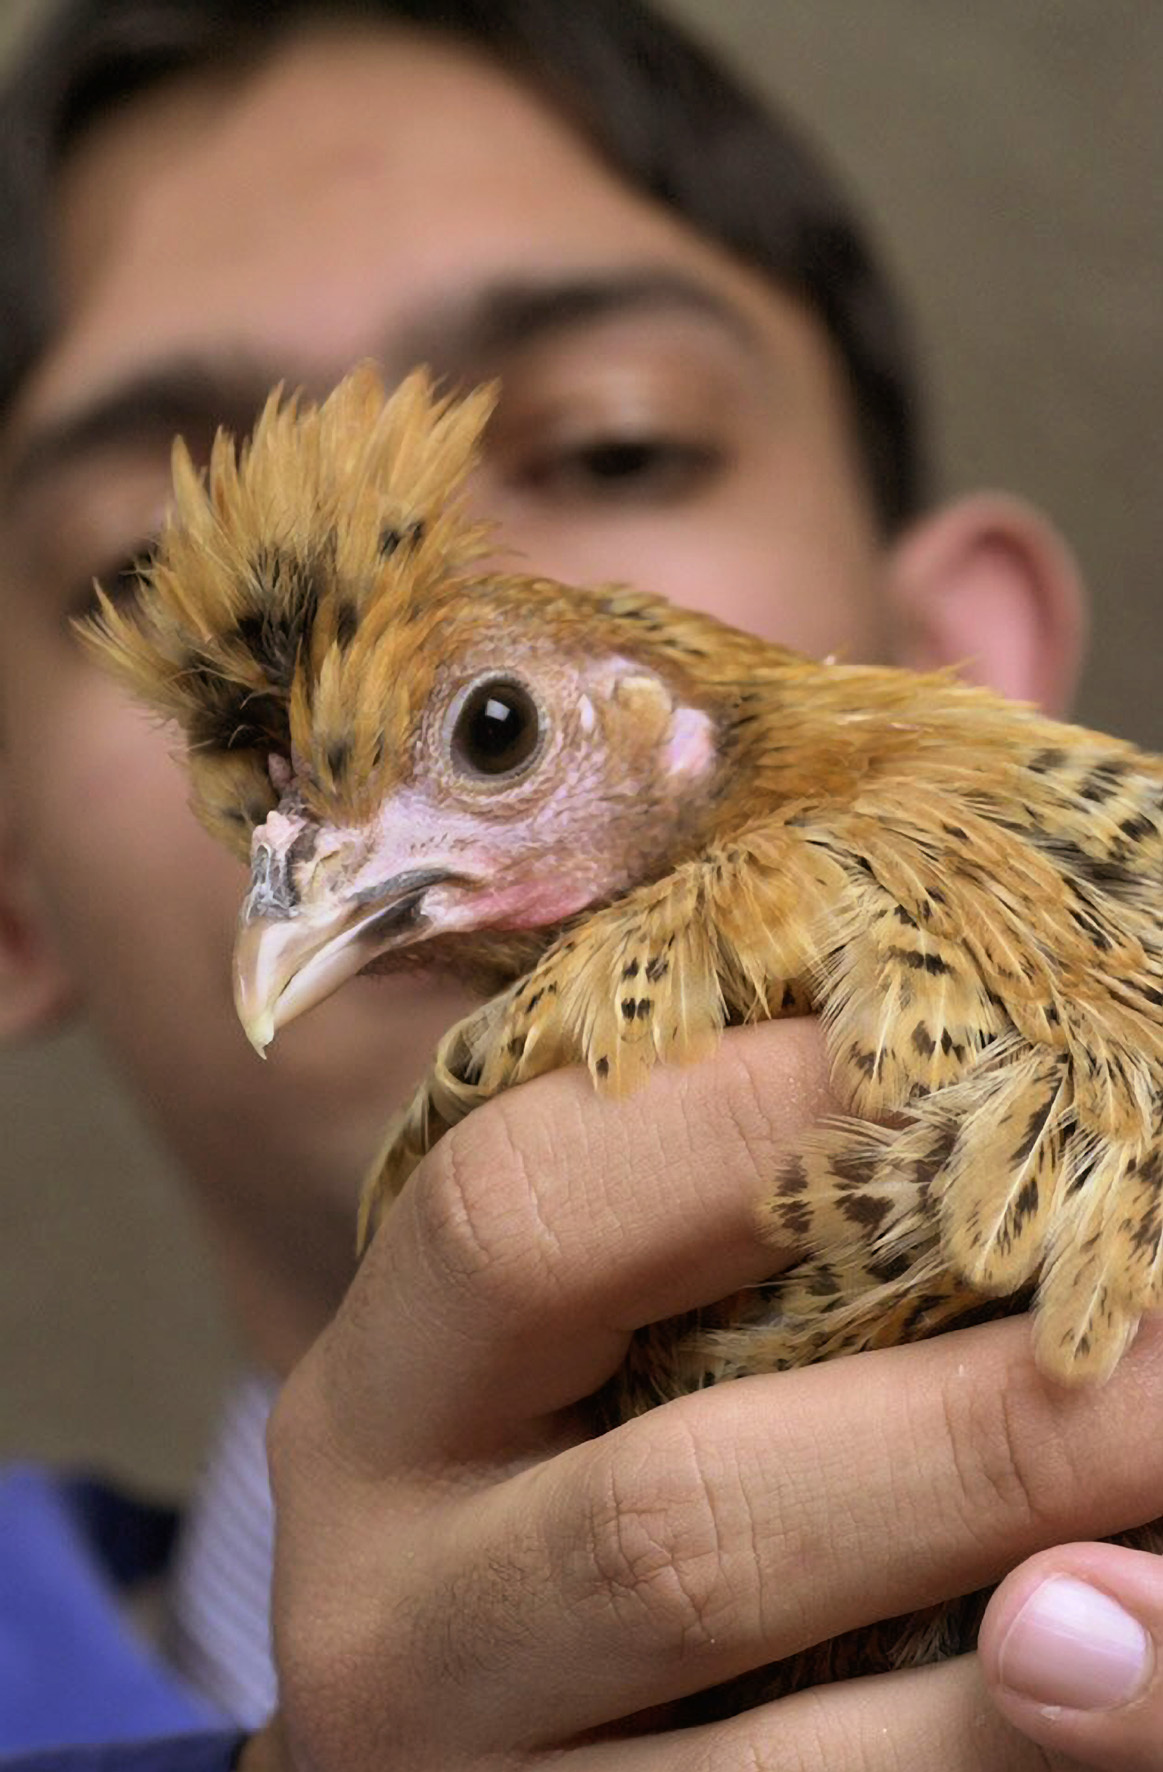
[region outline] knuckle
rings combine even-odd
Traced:
[[[872,1766],[847,1737],[839,1741],[833,1713],[820,1689],[812,1689],[796,1695],[792,1716],[783,1709],[778,1725],[767,1707],[738,1716],[727,1729],[691,1730],[687,1739],[677,1736],[668,1762],[672,1772],[836,1772],[842,1767],[848,1772]]]
[[[769,1181],[773,1168],[773,1154],[779,1143],[772,1107],[772,1092],[762,1057],[751,1042],[733,1042],[719,1098],[720,1107],[733,1156],[751,1169],[755,1182]]]
[[[684,1743],[671,1762],[672,1772],[729,1772],[772,1772],[796,1772],[799,1762],[788,1757],[785,1748],[776,1749],[775,1743],[770,1744],[770,1751],[766,1753],[759,1739],[734,1731],[726,1744],[716,1734],[714,1739]]]
[[[279,1678],[279,1710],[304,1748],[304,1763],[334,1768],[391,1762],[412,1728],[428,1728],[422,1712],[425,1690],[413,1675],[412,1658],[417,1602],[412,1563],[376,1525],[385,1502],[382,1492],[358,1471],[333,1432],[326,1399],[326,1363],[313,1353],[290,1376],[272,1411],[267,1430],[276,1523],[271,1610],[273,1643]],[[367,1754],[378,1733],[382,1751]]]
[[[270,1411],[266,1431],[266,1451],[271,1490],[277,1511],[287,1515],[311,1508],[320,1511],[326,1507],[326,1497],[382,1477],[382,1447],[378,1435],[363,1435],[349,1408],[350,1374],[346,1371],[343,1339],[333,1322],[285,1380]]]
[[[279,1390],[269,1414],[266,1427],[266,1451],[271,1487],[276,1498],[285,1492],[301,1466],[302,1447],[310,1425],[310,1410],[307,1397],[308,1386],[301,1366],[295,1368]]]
[[[730,1548],[738,1539],[738,1522],[726,1532],[716,1494],[718,1483],[708,1479],[697,1443],[686,1432],[673,1430],[651,1443],[650,1457],[643,1456],[633,1435],[614,1440],[609,1456],[597,1467],[588,1493],[580,1579],[589,1599],[613,1612],[638,1642],[672,1655],[710,1649],[719,1635],[729,1606],[736,1626],[747,1605],[743,1581],[731,1582]]]
[[[995,1534],[1000,1524],[1021,1533],[1045,1520],[1044,1435],[1031,1432],[1025,1409],[1019,1405],[1014,1387],[1006,1382],[988,1388],[955,1378],[945,1384],[942,1394],[943,1423],[955,1486],[955,1499],[967,1523],[981,1533]]]
[[[780,1022],[733,1032],[724,1042],[714,1066],[705,1067],[708,1099],[698,1096],[692,1136],[707,1145],[705,1155],[715,1167],[726,1166],[738,1181],[741,1195],[749,1190],[758,1198],[769,1186],[796,1135],[803,1130],[807,1107],[820,1094],[818,1040],[813,1024],[801,1029],[796,1023]]]
[[[556,1291],[562,1253],[555,1232],[542,1214],[537,1177],[507,1103],[498,1101],[484,1105],[471,1116],[471,1124],[447,1134],[428,1157],[417,1203],[423,1237],[444,1281],[456,1291],[470,1293],[475,1307],[494,1310],[502,1319],[518,1307],[525,1314]]]

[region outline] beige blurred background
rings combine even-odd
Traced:
[[[1163,534],[1163,0],[887,0],[668,0],[672,9],[733,55],[813,128],[878,223],[881,240],[913,302],[929,368],[935,441],[946,489],[998,484],[1037,500],[1057,521],[1079,554],[1094,595],[1094,649],[1079,710],[1086,719],[1163,750],[1163,720],[1156,689],[1163,620],[1158,576]],[[183,1487],[193,1469],[232,1350],[212,1279],[176,1183],[81,1033],[40,1050],[5,1056],[0,1074],[0,1452],[88,1461],[150,1486]],[[0,49],[37,1],[0,0]]]

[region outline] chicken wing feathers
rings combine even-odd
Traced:
[[[464,494],[494,393],[443,399],[421,371],[388,399],[374,370],[362,368],[318,406],[274,393],[247,445],[218,437],[204,478],[176,445],[174,508],[132,605],[104,598],[86,640],[131,692],[181,728],[195,811],[225,844],[255,856],[255,885],[242,915],[248,955],[271,936],[292,957],[273,972],[263,1026],[296,1012],[295,971],[317,967],[330,979],[424,954],[491,982],[492,996],[443,1038],[426,1078],[391,1127],[362,1198],[361,1241],[438,1138],[499,1091],[576,1061],[608,1092],[638,1088],[657,1062],[696,1062],[729,1026],[811,1011],[821,1014],[836,1086],[854,1116],[820,1128],[776,1175],[763,1216],[774,1246],[800,1259],[765,1287],[639,1337],[602,1407],[616,1420],[709,1381],[901,1342],[1037,1300],[1033,1345],[1043,1370],[1069,1383],[1106,1377],[1145,1313],[1163,1306],[1163,761],[959,683],[954,676],[818,663],[626,587],[582,591],[496,570],[488,530],[470,518]],[[965,1644],[978,1600],[827,1646],[766,1675],[766,1695],[855,1668],[897,1665]]]

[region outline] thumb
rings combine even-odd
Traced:
[[[1076,1544],[1056,1548],[1031,1558],[1001,1583],[986,1612],[979,1639],[979,1657],[986,1684],[999,1711],[1031,1741],[1096,1772],[1163,1772],[1163,1557],[1110,1544]]]

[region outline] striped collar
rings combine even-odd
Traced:
[[[188,1683],[226,1715],[248,1729],[261,1725],[275,1708],[276,1686],[270,1643],[269,1600],[273,1561],[273,1517],[265,1454],[265,1427],[278,1386],[266,1376],[248,1375],[237,1384],[230,1397],[193,1503],[183,1524],[172,1567],[163,1626],[163,1647],[169,1661]]]

